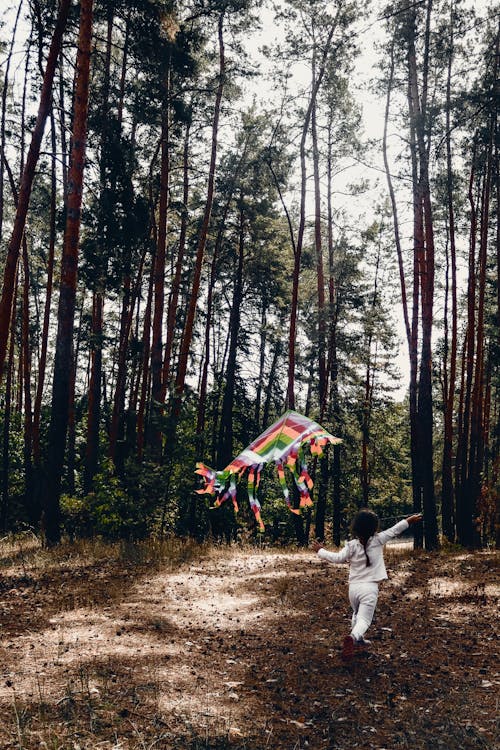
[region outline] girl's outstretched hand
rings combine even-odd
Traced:
[[[410,525],[421,521],[423,517],[423,516],[420,512],[419,514],[415,514],[405,519],[407,520],[407,521]]]
[[[317,552],[324,547],[323,546],[323,545],[317,541],[315,540],[314,540],[311,542],[311,546],[314,551]]]

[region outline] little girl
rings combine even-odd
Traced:
[[[383,557],[383,547],[389,540],[398,536],[412,524],[422,520],[422,514],[415,514],[397,523],[386,531],[378,532],[379,518],[372,510],[362,509],[356,514],[351,527],[352,538],[340,552],[330,552],[317,542],[312,542],[312,547],[321,559],[334,563],[349,562],[349,599],[353,611],[351,633],[343,639],[342,658],[347,661],[352,657],[356,649],[370,644],[364,637],[372,621],[377,603],[379,582],[388,578]]]

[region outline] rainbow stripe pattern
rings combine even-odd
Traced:
[[[231,498],[236,513],[238,509],[236,497],[237,481],[248,471],[247,482],[249,501],[260,531],[265,530],[261,515],[261,507],[257,495],[262,468],[267,463],[274,462],[285,500],[291,512],[299,514],[302,508],[313,505],[310,495],[313,484],[307,470],[306,457],[307,449],[314,456],[321,457],[326,444],[340,444],[341,439],[332,435],[317,423],[290,409],[278,420],[268,428],[235,458],[221,471],[214,470],[200,462],[196,464],[196,472],[204,479],[204,487],[195,491],[199,494],[208,494],[216,496],[214,507],[218,507],[227,500]],[[285,469],[292,475],[300,496],[299,508],[292,508]]]

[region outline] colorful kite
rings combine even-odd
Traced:
[[[335,437],[314,421],[290,409],[254,441],[227,466],[221,471],[216,471],[200,462],[196,464],[196,473],[203,477],[206,486],[195,491],[199,494],[217,495],[213,507],[218,507],[230,497],[236,513],[238,509],[236,498],[236,483],[248,469],[248,492],[250,505],[255,515],[260,531],[264,531],[264,525],[261,518],[261,508],[257,495],[261,472],[265,463],[275,462],[280,483],[287,504],[292,513],[300,514],[300,508],[312,505],[310,493],[313,483],[308,473],[305,457],[308,448],[313,456],[321,457],[326,443],[337,444],[342,442],[340,438]],[[285,467],[290,471],[294,479],[300,495],[300,507],[296,509],[292,507],[285,474]]]

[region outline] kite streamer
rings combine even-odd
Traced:
[[[286,503],[292,513],[300,514],[300,508],[312,506],[310,494],[313,484],[308,472],[304,453],[309,449],[311,456],[322,457],[325,445],[342,443],[341,439],[332,435],[314,421],[290,409],[246,448],[221,471],[214,470],[200,462],[196,464],[196,473],[200,475],[204,482],[204,487],[195,491],[199,494],[216,495],[213,507],[218,507],[228,499],[232,499],[234,510],[239,511],[236,499],[237,483],[248,470],[247,482],[249,501],[260,531],[264,531],[264,526],[261,516],[261,508],[257,495],[261,472],[264,465],[273,461],[276,465],[278,477]],[[285,468],[291,472],[300,496],[299,509],[293,508],[286,479]]]

